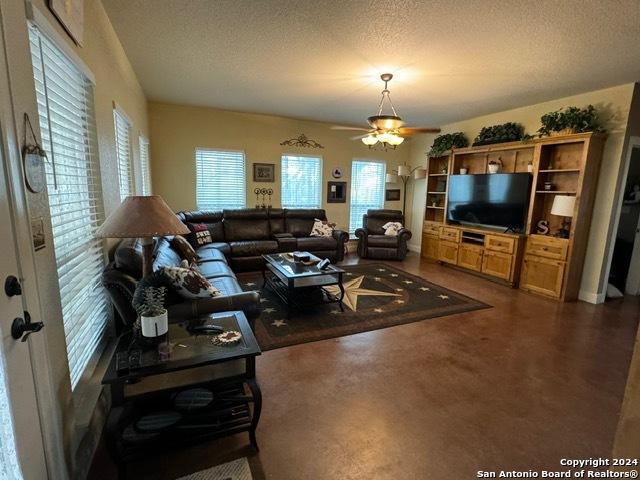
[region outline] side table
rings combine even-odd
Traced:
[[[233,311],[213,314],[169,326],[168,337],[169,351],[160,353],[157,347],[141,348],[139,367],[127,369],[117,365],[117,358],[127,358],[132,348],[132,332],[121,335],[102,382],[110,386],[112,406],[105,426],[107,445],[118,468],[119,478],[125,478],[127,461],[215,438],[248,431],[251,445],[258,449],[255,432],[260,418],[262,400],[259,386],[256,380],[255,358],[262,353],[243,311]],[[226,330],[238,330],[242,335],[240,341],[231,345],[214,344],[208,335],[192,335],[186,328],[194,324],[219,325]],[[145,383],[160,384],[145,389]],[[196,376],[201,377],[192,381],[189,377]],[[202,377],[202,366],[207,376]]]

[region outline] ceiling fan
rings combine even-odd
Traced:
[[[378,108],[378,113],[366,119],[371,128],[340,126],[332,126],[331,128],[335,130],[348,130],[363,131],[367,133],[353,137],[353,140],[361,139],[363,143],[371,148],[379,143],[383,146],[385,150],[389,147],[395,148],[403,142],[406,137],[419,133],[440,133],[440,128],[405,127],[403,120],[397,114],[394,106],[390,98],[390,92],[388,88],[388,84],[394,76],[390,73],[385,73],[380,76],[385,85],[381,93],[381,99]],[[385,100],[389,105],[393,115],[387,115],[383,114],[383,110],[385,105]]]

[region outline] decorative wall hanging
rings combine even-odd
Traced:
[[[45,243],[44,221],[42,216],[36,218],[32,218],[31,221],[32,239],[35,252],[42,249],[46,247]]]
[[[340,167],[335,167],[332,171],[332,176],[337,179],[342,178],[343,174],[342,168]]]
[[[342,181],[338,182],[330,181],[327,184],[327,203],[346,203],[347,182]]]
[[[279,144],[282,146],[290,146],[311,148],[315,148],[324,149],[324,147],[316,141],[308,138],[303,132],[297,138],[293,138],[284,141]]]
[[[271,208],[271,197],[273,193],[273,189],[269,188],[270,189],[264,188],[254,188],[254,194],[256,194],[256,203],[255,208]],[[265,203],[265,199],[268,195],[268,204]],[[262,203],[260,203],[260,195],[262,198]]]
[[[399,189],[387,189],[385,193],[385,201],[399,201],[401,198],[401,190]]]
[[[25,183],[29,191],[33,193],[39,193],[43,191],[46,185],[46,181],[45,168],[44,164],[47,159],[45,150],[39,145],[31,124],[28,114],[24,113],[24,118],[23,133],[24,131],[22,152],[25,176]],[[33,143],[28,145],[27,141],[27,129],[29,130]],[[55,183],[55,170],[54,172],[54,185]]]
[[[275,182],[275,164],[257,163],[253,163],[253,182]]]
[[[69,35],[77,45],[81,46],[83,41],[84,21],[84,15],[83,8],[84,0],[48,0],[49,8]]]

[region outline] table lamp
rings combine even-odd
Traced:
[[[152,273],[152,262],[153,238],[158,236],[186,234],[190,233],[189,229],[180,221],[160,196],[154,195],[152,196],[128,196],[108,217],[95,233],[96,238],[140,238],[143,246],[143,253],[142,276],[144,277]]]
[[[575,196],[555,195],[550,214],[563,217],[562,227],[557,232],[556,236],[560,238],[569,238],[570,226],[570,218],[574,216]]]

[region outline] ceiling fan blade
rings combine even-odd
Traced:
[[[433,127],[402,127],[398,130],[400,135],[413,135],[419,133],[440,133],[441,129]]]
[[[370,134],[367,133],[367,134],[360,135],[352,137],[350,137],[350,140],[358,140],[366,137]]]
[[[343,126],[336,125],[329,127],[333,130],[337,130],[356,131],[367,131],[370,129],[362,127],[357,127]]]

